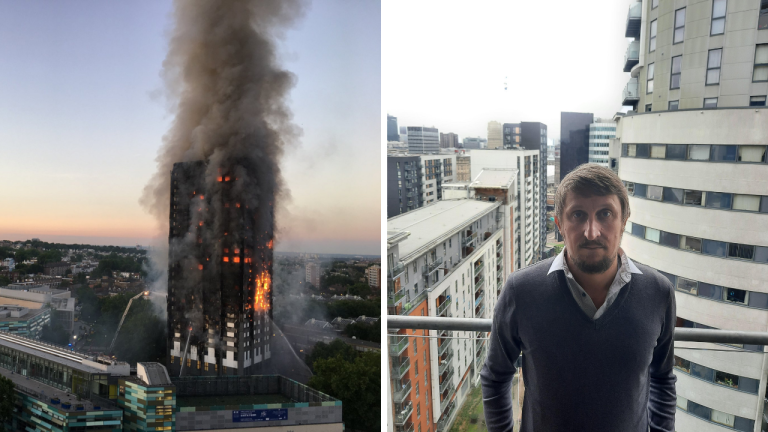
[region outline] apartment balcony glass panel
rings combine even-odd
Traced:
[[[389,349],[390,355],[395,356],[399,356],[407,348],[408,344],[408,340],[406,335],[389,335]]]
[[[401,303],[405,296],[405,291],[406,290],[402,289],[400,291],[396,292],[390,292],[388,295],[388,307],[392,307],[396,306]]]
[[[434,262],[431,263],[425,266],[422,266],[422,272],[425,277],[435,271],[439,268],[443,261],[442,257],[437,257]]]
[[[402,379],[403,377],[410,368],[410,363],[409,358],[405,357],[401,363],[394,362],[392,367],[394,372],[397,379]]]
[[[484,298],[484,293],[482,293],[476,298],[475,303],[475,308],[476,308],[483,302]]]
[[[440,361],[439,369],[438,370],[438,374],[441,375],[448,369],[452,367],[453,352],[454,351],[450,350],[448,355],[444,360]]]
[[[639,102],[639,86],[637,78],[631,78],[623,90],[622,105],[635,107]]]
[[[411,391],[411,384],[410,380],[405,380],[400,388],[395,388],[393,395],[393,401],[396,403],[402,403]]]
[[[452,302],[452,300],[450,296],[449,296],[438,306],[437,311],[437,315],[439,316],[443,314],[450,306]]]
[[[475,265],[474,270],[474,274],[476,277],[479,273],[484,267],[484,263],[480,263],[479,265]]]
[[[441,394],[450,386],[452,385],[453,376],[454,374],[453,370],[451,370],[448,375],[443,381],[441,385],[440,383],[439,389]]]
[[[630,43],[625,54],[624,61],[624,72],[630,72],[632,68],[639,63],[639,41],[635,40]]]
[[[449,387],[448,393],[445,397],[441,402],[440,406],[441,410],[441,412],[444,412],[447,406],[451,403],[451,399],[454,393],[454,388],[451,384]]]
[[[404,426],[408,422],[413,411],[413,405],[410,401],[399,409],[396,404],[396,411],[395,416],[394,423],[399,426]]]
[[[482,304],[478,311],[477,309],[474,317],[479,318],[484,318],[485,304]]]
[[[450,347],[451,346],[450,339],[446,338],[447,339],[443,339],[438,348],[438,356],[442,356]]]
[[[414,430],[414,426],[413,422],[409,421],[402,427],[397,427],[395,432],[413,432]]]
[[[437,430],[439,432],[447,432],[450,419],[455,410],[455,403],[451,402],[448,405],[448,409],[444,411],[440,420],[438,423]]]
[[[629,8],[627,20],[625,29],[625,38],[639,38],[640,36],[641,21],[642,11],[642,2],[634,2]]]
[[[481,277],[480,279],[475,285],[474,289],[475,293],[482,287],[483,287],[484,281],[483,277],[482,279]]]
[[[405,265],[401,262],[399,262],[395,264],[389,269],[389,280],[393,280],[399,278],[405,270]]]

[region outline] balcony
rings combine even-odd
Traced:
[[[400,426],[404,426],[408,422],[413,411],[413,404],[409,401],[402,409],[396,412],[394,421],[395,425]]]
[[[396,292],[390,292],[388,295],[388,307],[394,307],[400,304],[404,298],[405,296],[405,290],[401,289],[400,291]]]
[[[441,412],[444,412],[447,406],[451,403],[451,399],[454,393],[454,387],[451,385],[447,394],[442,400],[440,404]]]
[[[482,304],[479,309],[480,310],[476,309],[475,312],[475,317],[478,318],[484,318],[485,304]]]
[[[479,278],[481,279],[476,283],[474,287],[474,291],[475,293],[483,286],[484,280],[483,278]]]
[[[408,340],[406,335],[389,335],[389,352],[391,356],[400,356],[407,347],[408,345]]]
[[[439,390],[441,394],[449,387],[453,385],[452,383],[454,374],[453,370],[451,370],[448,375],[442,382],[439,387]]]
[[[414,427],[413,422],[409,421],[403,426],[397,428],[395,432],[412,432],[414,431]]]
[[[411,384],[410,380],[405,380],[400,388],[395,388],[393,394],[393,401],[396,403],[402,403],[411,391]]]
[[[423,266],[422,267],[422,273],[425,278],[439,268],[443,261],[442,257],[437,257],[433,262],[427,265]]]
[[[399,278],[405,270],[405,265],[401,262],[399,262],[395,264],[389,269],[389,275],[388,279],[393,280]]]
[[[482,292],[480,295],[476,297],[475,302],[475,308],[477,308],[483,300],[484,299],[484,295]]]
[[[467,246],[475,240],[477,236],[476,233],[473,233],[469,235],[465,237],[465,238],[462,242],[462,246]]]
[[[631,42],[630,43],[625,54],[624,61],[624,72],[630,72],[633,67],[639,63],[639,46],[640,42],[636,40]]]
[[[627,106],[631,106],[635,109],[639,101],[639,87],[637,78],[631,78],[623,90],[622,105]]]
[[[484,263],[481,262],[479,265],[475,265],[474,268],[474,275],[477,276],[482,270],[484,266]]]
[[[453,354],[452,350],[447,357],[443,360],[440,363],[439,370],[438,368],[439,375],[441,375],[448,369],[452,367],[452,362]]]
[[[637,2],[632,4],[629,8],[627,20],[626,24],[625,37],[628,38],[640,38],[641,23],[642,7],[642,2]]]
[[[393,362],[392,367],[393,371],[395,374],[396,379],[402,379],[410,368],[410,360],[406,357],[400,359],[401,363]]]
[[[442,356],[450,347],[451,346],[450,339],[446,338],[440,342],[438,349],[438,356]],[[446,319],[452,319],[450,318],[443,318]]]
[[[444,411],[440,420],[438,423],[437,430],[439,432],[447,432],[448,424],[455,409],[455,403],[451,402],[448,405],[448,409]]]
[[[438,306],[437,311],[437,315],[439,316],[443,314],[449,307],[451,305],[452,301],[450,296],[449,296]]]

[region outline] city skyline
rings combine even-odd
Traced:
[[[168,235],[139,204],[139,197],[155,168],[156,153],[172,121],[160,76],[170,27],[171,2],[140,2],[129,5],[102,5],[90,2],[79,8],[49,5],[4,4],[0,16],[0,35],[12,43],[0,47],[4,61],[0,71],[2,82],[13,84],[0,87],[0,113],[6,121],[1,133],[0,179],[5,185],[1,198],[13,208],[0,216],[0,239],[25,240],[36,237],[49,242],[129,245],[162,243]],[[279,41],[279,63],[295,76],[295,85],[287,98],[294,122],[304,133],[287,147],[281,165],[290,198],[278,204],[276,250],[318,253],[378,254],[380,250],[380,165],[378,161],[380,132],[380,16],[378,3],[307,2],[302,18]],[[351,178],[357,179],[344,189],[327,186]],[[331,18],[346,17],[332,28],[325,25]],[[355,206],[343,197],[355,195]]]

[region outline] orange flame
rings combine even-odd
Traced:
[[[227,256],[223,257],[223,261],[225,262],[229,262],[229,257],[225,257]]]
[[[273,240],[271,240],[267,243],[267,247],[270,249],[274,248],[273,247]]]
[[[255,279],[255,289],[256,289],[254,305],[254,310],[268,310],[270,306],[268,296],[271,289],[271,277],[267,271],[262,271]]]
[[[234,262],[237,263],[241,262],[240,261],[240,257],[239,256],[235,256],[234,258]]]
[[[199,270],[203,270],[203,265],[201,264],[199,264],[198,267]]]
[[[217,178],[218,182],[222,182],[222,177],[220,176]]]

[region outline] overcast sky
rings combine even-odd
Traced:
[[[494,120],[501,122],[539,121],[547,124],[549,138],[559,138],[560,111],[589,112],[610,118],[621,109],[621,94],[630,76],[622,71],[624,55],[628,44],[624,30],[630,0],[593,0],[589,2],[560,1],[418,1],[383,1],[382,10],[382,105],[385,112],[398,117],[398,126],[435,126],[442,132],[455,132],[462,139],[467,136],[487,136],[487,122]]]
[[[162,98],[160,73],[166,50],[172,4],[168,1],[105,2],[101,1],[51,2],[0,2],[0,239],[24,239],[36,237],[51,241],[105,244],[147,244],[152,237],[168,238],[138,203],[143,187],[154,172],[157,150],[172,121]],[[311,3],[304,18],[281,41],[281,63],[298,77],[289,99],[294,119],[304,132],[300,144],[287,150],[283,168],[292,197],[278,223],[283,229],[276,249],[291,251],[379,254],[380,250],[381,209],[380,188],[381,133],[380,66],[381,21],[379,1],[319,0]]]

